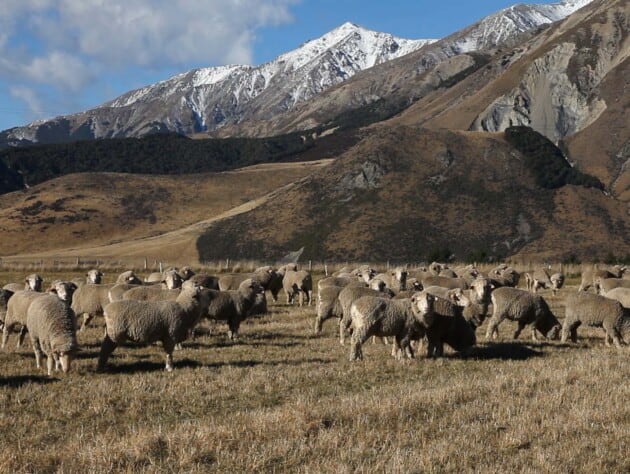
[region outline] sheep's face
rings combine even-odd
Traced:
[[[560,274],[555,274],[550,277],[550,279],[552,284],[552,288],[555,290],[561,289],[564,283],[565,278],[564,275]]]
[[[485,278],[476,278],[471,284],[470,288],[473,295],[477,302],[488,302],[492,287],[491,283]]]
[[[182,279],[186,281],[190,279],[191,277],[195,275],[195,272],[189,267],[182,267],[182,268],[179,273]]]
[[[163,281],[165,284],[167,289],[173,289],[180,288],[182,285],[182,280],[178,273],[174,271],[169,271],[165,276],[164,281]]]
[[[38,274],[32,274],[27,277],[25,281],[28,288],[34,291],[41,291],[43,280]]]
[[[413,295],[411,299],[412,309],[417,319],[427,327],[428,327],[434,322],[432,317],[435,300],[434,296],[425,292],[418,292]]]
[[[63,301],[70,303],[72,299],[73,294],[77,287],[74,283],[70,282],[55,282],[50,291],[50,292],[54,293]]]
[[[381,292],[385,291],[386,286],[385,282],[379,279],[375,279],[370,281],[370,288],[374,289]]]
[[[102,280],[103,274],[103,273],[96,269],[95,269],[88,271],[86,275],[89,282],[95,284],[100,284]]]
[[[457,289],[449,290],[448,294],[449,300],[454,304],[458,306],[465,307],[471,304],[471,301],[464,293],[460,288]]]

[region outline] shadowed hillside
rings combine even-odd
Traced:
[[[565,252],[582,253],[592,252],[594,247],[620,252],[625,251],[628,225],[623,204],[607,197],[600,191],[579,186],[565,186],[553,191],[537,186],[534,173],[527,166],[526,157],[509,146],[502,134],[424,130],[417,127],[374,127],[371,134],[327,168],[319,170],[305,181],[248,213],[218,222],[201,237],[197,243],[201,260],[224,257],[276,259],[289,251],[305,247],[303,258],[344,261],[390,259],[394,261],[420,261],[446,249],[460,259],[473,259],[482,254],[501,257],[532,249],[562,257]],[[572,233],[544,243],[540,240],[545,236],[562,234],[560,225],[568,226],[573,221],[580,223],[571,229]]]

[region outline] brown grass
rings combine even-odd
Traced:
[[[391,359],[387,346],[366,344],[363,362],[349,363],[349,348],[338,345],[335,322],[325,322],[323,336],[311,335],[314,308],[294,309],[277,303],[268,315],[245,322],[239,342],[227,342],[224,325],[204,323],[204,334],[175,355],[175,372],[164,373],[162,348],[131,346],[118,348],[111,359],[111,369],[102,375],[94,372],[102,331],[102,320],[79,337],[83,348],[72,373],[50,379],[35,369],[31,349],[11,350],[0,352],[0,472],[356,472],[629,472],[630,428],[628,352],[604,347],[601,329],[580,329],[578,345],[508,339],[515,326],[506,321],[500,326],[501,340],[489,344],[482,341],[468,360],[450,354],[440,360],[427,360],[423,355],[405,364]],[[549,300],[557,315],[563,317],[562,300],[574,285]]]

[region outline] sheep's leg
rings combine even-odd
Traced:
[[[322,328],[324,320],[317,316],[315,319],[314,331],[318,334],[322,332]]]
[[[105,369],[106,364],[109,357],[113,352],[116,348],[118,344],[107,335],[106,334],[101,345],[97,370],[101,371]]]
[[[400,360],[401,360],[403,356],[403,352],[400,338],[397,334],[397,336],[395,336],[394,341],[392,345],[392,350],[391,354],[395,359]]]
[[[175,347],[175,342],[169,339],[167,340],[163,340],[162,343],[164,349],[166,353],[165,360],[165,370],[169,372],[173,371],[173,361],[172,354]]]
[[[513,339],[518,339],[520,335],[520,334],[525,327],[526,325],[524,322],[520,321],[518,321],[518,326],[515,332],[514,331]],[[532,330],[535,331],[535,329]]]
[[[488,326],[485,337],[486,340],[489,340],[491,338],[496,338],[497,335],[498,337],[498,326],[500,322],[500,320],[495,319],[494,316],[489,320]]]
[[[3,348],[4,349],[8,340],[9,334],[11,328],[10,325],[4,325],[3,330],[2,337],[2,341],[1,348]]]
[[[18,338],[18,342],[17,343],[16,348],[20,348],[23,343],[25,336],[27,332],[27,327],[24,325],[22,325]]]
[[[310,307],[312,304],[313,299],[312,296],[312,291],[307,291],[306,294],[307,298],[307,302]]]
[[[344,316],[340,321],[339,326],[340,345],[344,345],[345,343],[345,334],[349,327],[351,323],[351,319]]]
[[[41,369],[41,358],[43,354],[43,352],[40,345],[39,340],[31,338],[32,347],[34,352],[36,364],[36,369]]]
[[[54,363],[54,357],[50,353],[47,357],[47,374],[48,376],[52,376],[53,369]]]
[[[86,328],[91,320],[92,320],[94,316],[92,314],[88,313],[84,313],[83,316],[83,321],[80,329],[78,330],[81,332],[83,332]]]
[[[350,357],[350,361],[361,360],[363,359],[363,356],[361,348],[363,343],[368,339],[370,335],[366,329],[362,328],[361,330],[355,331],[353,332],[351,340]]]
[[[238,334],[240,323],[240,321],[236,320],[229,320],[228,323],[229,330],[228,331],[228,337],[230,340],[234,340],[238,338]]]
[[[298,306],[301,307],[304,305],[304,301],[305,295],[304,291],[300,290],[298,290]]]
[[[611,346],[611,339],[614,344],[616,348],[621,349],[622,347],[620,339],[620,335],[616,328],[612,325],[606,322],[605,321],[603,325],[605,332],[606,330],[606,335],[605,340],[606,346]]]

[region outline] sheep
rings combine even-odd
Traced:
[[[566,300],[565,318],[563,324],[561,341],[565,342],[570,335],[572,342],[577,342],[577,328],[582,324],[603,328],[606,334],[605,341],[606,346],[610,346],[610,339],[614,342],[615,346],[620,349],[622,344],[630,342],[630,309],[626,308],[619,302],[600,295],[583,292],[569,294]]]
[[[30,290],[21,290],[14,293],[8,301],[3,330],[2,344],[1,347],[5,348],[7,342],[11,331],[17,326],[21,327],[16,348],[19,348],[22,344],[27,331],[27,311],[32,302],[46,294]],[[63,300],[69,303],[73,296],[73,294],[76,289],[76,285],[71,282],[57,282],[51,289],[56,293],[58,298]]]
[[[142,283],[140,279],[131,271],[126,271],[118,276],[116,283],[104,284],[96,284],[84,285],[77,289],[74,294],[72,304],[72,308],[78,320],[83,314],[83,320],[79,332],[83,332],[89,323],[95,316],[103,313],[103,309],[110,301],[110,292],[113,288],[126,282],[130,284],[138,285]]]
[[[302,270],[298,271],[287,271],[284,276],[283,281],[283,288],[285,292],[287,300],[287,304],[293,304],[295,297],[299,295],[299,306],[304,305],[304,299],[306,299],[306,303],[310,306],[312,301],[312,290],[313,292],[312,278],[309,272]]]
[[[443,357],[444,344],[448,344],[452,349],[465,355],[469,352],[470,348],[476,344],[475,326],[465,319],[463,315],[463,307],[455,304],[443,298],[434,296],[425,290],[413,296],[414,306],[421,304],[417,311],[422,311],[424,315],[426,336],[428,341],[427,350],[427,357]]]
[[[371,287],[354,286],[345,286],[339,294],[339,301],[341,306],[342,314],[339,324],[339,328],[340,344],[345,345],[345,333],[349,328],[352,321],[350,309],[353,302],[363,296],[373,296],[391,298],[394,294],[383,284],[379,285],[380,279],[374,279],[371,284]]]
[[[176,300],[182,290],[180,288],[166,289],[159,286],[137,286],[124,292],[122,296],[121,300],[154,301],[172,300]]]
[[[630,280],[622,278],[597,278],[594,285],[598,294],[605,294],[613,289],[618,288],[630,288]]]
[[[592,286],[594,286],[597,279],[606,278],[622,278],[627,268],[628,267],[616,265],[605,269],[588,268],[583,270],[581,276],[581,282],[578,291],[587,291]]]
[[[468,266],[460,267],[454,269],[455,277],[464,279],[470,285],[471,282],[480,276],[479,270],[473,265],[466,265]],[[448,276],[446,275],[440,275],[443,276]]]
[[[184,280],[177,271],[176,269],[172,268],[168,269],[161,273],[152,273],[145,279],[144,283],[151,283],[155,284],[160,283],[164,284],[168,289],[176,288],[180,288]]]
[[[209,319],[227,321],[228,327],[228,337],[231,341],[237,338],[240,324],[249,314],[250,310],[254,304],[256,299],[256,295],[264,291],[257,281],[252,279],[247,279],[239,286],[238,290],[219,291],[215,290],[209,290],[212,296],[206,315]]]
[[[173,371],[172,355],[175,345],[185,340],[192,329],[206,311],[211,300],[213,290],[197,288],[182,290],[176,301],[146,301],[126,300],[110,302],[104,309],[104,315],[106,327],[106,334],[101,345],[97,369],[102,372],[105,368],[109,357],[119,344],[127,340],[145,344],[160,341],[166,354],[165,371]]]
[[[399,267],[386,273],[377,274],[374,278],[379,279],[385,282],[388,288],[390,288],[395,291],[406,291],[408,272],[403,268]]]
[[[78,347],[76,336],[76,319],[68,300],[62,299],[59,293],[60,289],[67,290],[60,281],[51,292],[35,299],[29,306],[27,312],[26,323],[35,356],[37,369],[41,368],[41,358],[44,353],[47,358],[47,374],[51,377],[54,363],[57,370],[61,367],[64,373],[69,371],[75,353]]]
[[[436,262],[435,261],[430,264],[428,268],[428,272],[435,276],[436,276],[440,275],[442,271],[448,268],[449,268],[447,264]]]
[[[489,274],[489,278],[491,282],[496,288],[503,287],[516,287],[520,279],[520,275],[514,268],[507,266],[499,266],[492,270]]]
[[[144,282],[137,280],[132,280],[125,282],[117,283],[112,286],[108,294],[110,302],[121,300],[125,292],[133,288],[141,286],[151,286],[161,288],[170,289],[181,288],[182,282],[181,277],[173,270],[168,270],[163,273],[163,279],[159,281]]]
[[[10,291],[15,292],[23,290],[29,290],[39,292],[42,290],[43,278],[39,275],[35,273],[27,276],[24,284],[16,283],[9,283],[3,286],[2,288]]]
[[[340,301],[339,300],[339,293],[345,288],[338,286],[328,286],[318,291],[317,312],[314,329],[316,333],[321,333],[323,324],[323,322],[332,317],[343,318],[343,313]]]
[[[630,288],[615,288],[602,295],[607,298],[615,300],[621,303],[625,307],[630,308]]]
[[[265,291],[270,291],[272,295],[272,299],[276,302],[279,290],[278,285],[279,276],[274,268],[270,266],[258,267],[254,272],[250,273],[231,274],[221,275],[218,280],[219,288],[220,291],[237,290],[240,284],[247,279],[255,279],[262,286]]]
[[[486,341],[492,336],[498,335],[498,326],[505,318],[518,322],[518,327],[512,338],[517,339],[526,325],[532,324],[531,334],[533,341],[537,340],[536,330],[549,339],[557,339],[561,327],[559,322],[542,296],[533,294],[526,290],[508,287],[501,287],[492,292],[491,297],[493,308],[493,313],[490,319],[486,333]]]
[[[317,284],[318,290],[330,286],[340,286],[344,287],[350,285],[367,287],[367,285],[364,281],[359,279],[355,276],[333,276],[320,279]]]
[[[545,269],[538,269],[531,273],[526,273],[525,276],[527,290],[536,293],[538,289],[551,289],[553,294],[556,295],[557,291],[563,286],[565,278],[562,273],[554,273],[550,276],[549,272]]]
[[[395,341],[392,350],[392,356],[399,358],[404,353],[409,359],[414,357],[411,341],[421,339],[425,334],[427,322],[425,315],[427,308],[420,303],[416,304],[416,294],[412,298],[395,300],[376,296],[362,296],[352,303],[350,310],[353,331],[351,340],[350,355],[350,360],[355,361],[363,358],[361,346],[370,336],[378,336],[382,337],[393,336]],[[426,296],[429,300],[434,298],[431,294]]]

